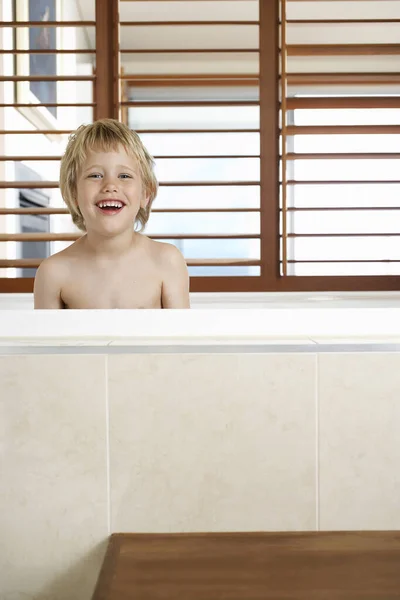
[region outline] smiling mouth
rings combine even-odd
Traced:
[[[123,208],[126,205],[121,201],[116,201],[118,200],[114,201],[101,201],[97,203],[96,202],[96,207],[100,210],[105,214],[112,215],[118,214]]]

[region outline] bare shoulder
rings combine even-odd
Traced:
[[[163,308],[189,308],[190,304],[189,299],[189,277],[186,262],[181,252],[174,245],[166,243],[149,240],[149,250],[160,271],[162,282],[162,302]]]
[[[37,274],[45,274],[49,276],[53,276],[58,278],[62,277],[63,273],[65,270],[79,253],[78,245],[76,242],[65,249],[55,253],[42,261],[37,271]]]
[[[178,248],[172,244],[150,240],[152,247],[152,252],[158,264],[164,268],[173,268],[186,267],[186,263],[184,258],[182,254]]]
[[[61,253],[56,253],[42,261],[36,272],[36,280],[44,277],[49,278],[53,278],[57,279],[61,276],[64,264],[65,264],[65,256],[61,255]]]
[[[69,248],[54,254],[42,261],[36,273],[34,285],[34,302],[35,308],[49,309],[54,308],[63,308],[63,304],[61,295],[63,284],[68,274],[70,265],[74,255],[74,251]]]

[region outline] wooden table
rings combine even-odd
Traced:
[[[400,599],[400,532],[315,532],[311,533],[217,533],[195,534],[114,534],[111,539],[92,600],[385,600]]]

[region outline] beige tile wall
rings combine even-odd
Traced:
[[[308,530],[316,527],[315,386],[315,356],[303,354],[205,354],[192,355],[122,355],[109,357],[110,451],[111,488],[111,522],[113,531],[167,532],[176,531]]]
[[[89,600],[100,568],[109,532],[302,530],[325,529],[400,529],[400,353],[318,354],[305,353],[247,354],[210,354],[52,355],[0,356],[0,600]]]
[[[357,354],[323,354],[319,356],[320,484],[320,528],[326,530],[400,529],[400,353],[363,353]]]
[[[50,356],[31,355],[27,356],[0,356],[0,441],[1,445],[0,522],[0,600],[34,599],[41,600],[86,600],[90,598],[103,557],[105,542],[108,536],[107,522],[105,356],[54,355]]]

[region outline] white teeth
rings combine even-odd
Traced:
[[[101,208],[108,207],[122,208],[123,207],[123,203],[122,202],[114,201],[102,201],[97,204],[97,206]]]

